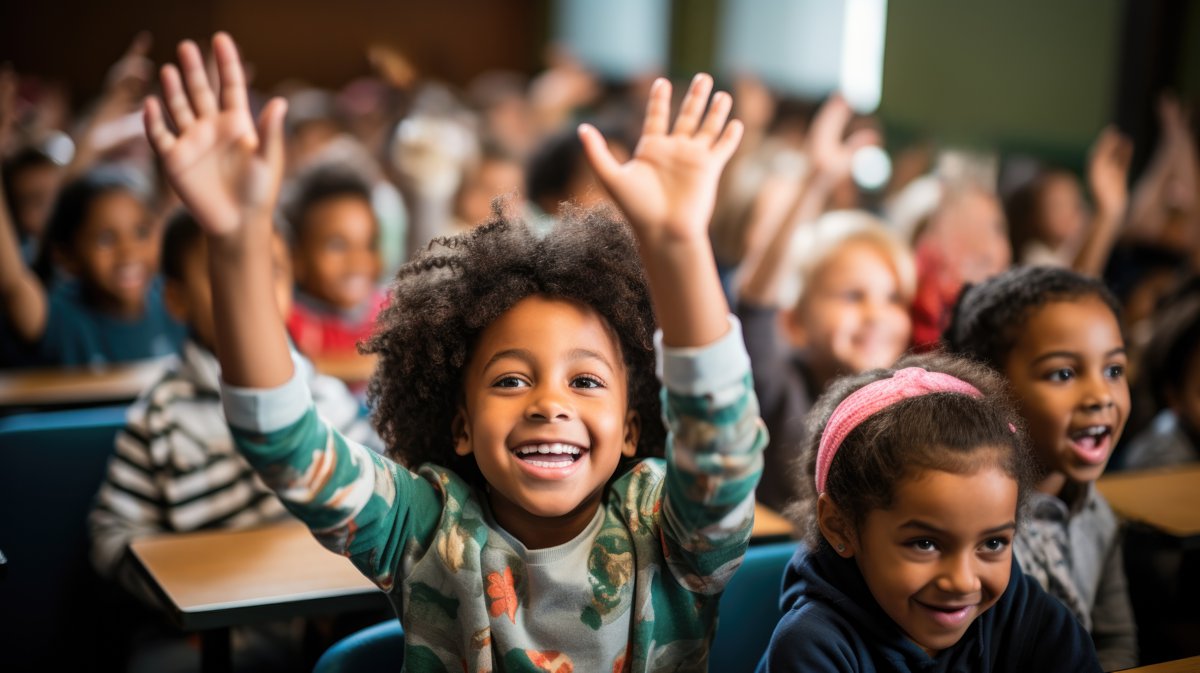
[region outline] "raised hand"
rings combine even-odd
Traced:
[[[732,96],[722,91],[713,96],[706,115],[713,79],[707,74],[697,74],[683,101],[673,128],[669,128],[671,85],[666,79],[657,79],[651,89],[642,136],[630,160],[622,165],[613,157],[599,131],[587,124],[580,126],[579,133],[592,168],[628,218],[643,243],[649,239],[680,240],[707,235],[721,171],[738,146],[743,130],[742,122],[735,120],[726,123],[732,104]]]
[[[161,159],[170,184],[209,234],[223,236],[238,232],[249,218],[268,223],[278,195],[283,167],[283,121],[287,104],[279,98],[271,100],[261,113],[257,128],[250,114],[243,69],[233,40],[225,33],[217,33],[211,43],[217,64],[219,99],[210,83],[199,48],[192,41],[181,42],[178,52],[180,67],[165,65],[161,72],[164,103],[178,132],[169,129],[158,101],[152,98],[145,101],[144,114],[148,138]]]
[[[0,154],[6,149],[13,131],[16,125],[17,113],[17,75],[9,64],[0,65]],[[0,195],[1,200],[4,195]]]
[[[1088,181],[1096,206],[1097,214],[1115,218],[1120,217],[1124,212],[1128,197],[1127,181],[1133,150],[1132,142],[1113,127],[1109,126],[1102,130],[1091,150],[1088,167]]]
[[[828,181],[836,183],[850,174],[854,153],[862,147],[879,144],[881,139],[874,129],[860,129],[846,137],[846,131],[855,113],[840,94],[835,93],[819,108],[809,129],[805,143],[807,152],[815,170]]]

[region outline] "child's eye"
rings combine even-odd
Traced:
[[[865,298],[865,293],[860,290],[849,290],[841,293],[841,298],[847,302],[862,302]]]
[[[1074,378],[1074,373],[1072,369],[1068,368],[1060,368],[1047,373],[1046,379],[1053,382],[1064,382]]]
[[[929,539],[917,539],[909,542],[908,545],[913,549],[920,552],[931,552],[936,550],[936,543]]]
[[[1007,538],[999,537],[987,540],[982,547],[985,552],[992,553],[998,553],[1004,551],[1010,543]]]
[[[581,375],[572,380],[572,386],[579,388],[593,389],[604,388],[604,383],[596,377],[589,375]]]
[[[1115,365],[1109,365],[1105,370],[1105,377],[1112,379],[1119,379],[1123,377],[1125,373],[1125,365],[1113,364]]]
[[[524,387],[528,384],[524,380],[516,376],[504,376],[493,382],[493,387],[502,388],[515,388]]]

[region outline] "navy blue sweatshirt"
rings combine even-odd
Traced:
[[[1045,593],[1034,580],[1025,576],[1014,560],[1009,585],[997,603],[975,620],[958,643],[932,658],[909,639],[876,603],[853,559],[843,559],[826,546],[813,555],[802,544],[786,570],[781,603],[785,612],[758,667],[759,673],[810,672],[937,672],[1016,673],[1101,671],[1090,636],[1063,605]]]

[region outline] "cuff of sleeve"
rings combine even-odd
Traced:
[[[292,354],[294,373],[290,380],[278,387],[265,389],[240,387],[221,382],[221,396],[227,423],[236,428],[262,433],[268,433],[283,429],[297,422],[306,412],[311,404],[312,397],[307,384],[310,364],[293,349]]]
[[[695,396],[708,395],[732,386],[741,384],[750,369],[750,361],[744,345],[740,321],[733,315],[729,315],[730,330],[716,341],[705,346],[684,348],[668,348],[663,345],[661,329],[655,335],[655,346],[657,357],[657,374],[667,389],[677,393]]]

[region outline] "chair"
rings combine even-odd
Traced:
[[[781,614],[779,599],[784,569],[797,548],[794,541],[750,547],[740,568],[730,582],[720,601],[721,617],[710,655],[710,670],[724,673],[753,672],[767,645]],[[313,673],[376,673],[399,670],[404,658],[404,633],[398,620],[389,620],[350,635],[331,646],[316,663]]]
[[[397,619],[390,619],[347,636],[330,647],[317,661],[313,673],[368,673],[400,670],[404,660],[404,635],[401,625]]]
[[[88,560],[87,515],[105,472],[117,430],[124,425],[125,406],[21,414],[0,419],[0,547],[7,558],[5,577],[0,584],[0,656],[11,670],[31,670],[37,668],[72,668],[64,659],[89,656],[87,640],[105,620],[94,600],[97,580]]]
[[[764,652],[781,614],[779,602],[784,571],[797,546],[795,540],[749,547],[743,563],[730,582],[721,598],[718,626],[710,654],[709,671],[725,673],[753,672]]]

